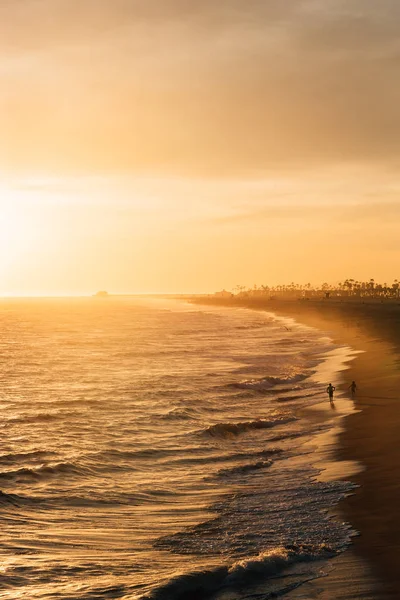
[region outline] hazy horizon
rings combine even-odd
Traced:
[[[290,0],[206,1],[182,0],[27,0],[20,2],[5,0],[0,6],[0,241],[0,295],[87,294],[101,289],[128,290],[132,293],[188,293],[264,283],[276,284],[293,281],[334,282],[348,276],[392,281],[398,274],[400,252],[397,237],[399,202],[400,122],[398,114],[400,43],[398,37],[399,4],[392,0],[334,0]]]

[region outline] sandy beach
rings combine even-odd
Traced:
[[[360,304],[332,302],[283,301],[251,300],[231,301],[236,305],[273,312],[279,315],[292,317],[299,322],[326,331],[338,344],[345,344],[360,352],[351,363],[345,377],[347,383],[340,386],[342,392],[354,379],[359,387],[354,401],[357,411],[346,418],[336,446],[336,459],[343,462],[343,477],[347,476],[346,461],[357,461],[362,467],[358,473],[351,475],[351,480],[359,486],[352,496],[341,502],[339,510],[343,516],[360,534],[354,541],[352,548],[334,562],[334,569],[326,578],[308,584],[292,595],[293,599],[330,598],[376,600],[400,597],[400,518],[398,511],[400,496],[400,447],[399,443],[400,421],[399,401],[400,371],[400,304]]]

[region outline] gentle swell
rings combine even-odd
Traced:
[[[215,463],[225,463],[231,461],[236,461],[250,459],[266,459],[272,456],[277,455],[282,453],[282,449],[277,448],[273,448],[268,450],[264,450],[259,452],[243,452],[227,454],[221,454],[217,455],[213,454],[208,456],[189,457],[178,458],[170,462],[174,464],[180,464],[191,465]]]
[[[12,481],[29,482],[45,479],[62,474],[79,475],[87,475],[90,471],[87,469],[82,469],[71,463],[59,463],[47,466],[43,465],[36,468],[21,468],[0,473],[0,480],[6,482]]]
[[[285,416],[270,420],[260,419],[253,421],[234,423],[219,423],[209,427],[204,432],[206,435],[217,436],[238,435],[250,430],[261,429],[267,429],[292,422],[297,420],[296,417]]]
[[[27,462],[38,461],[47,459],[51,456],[55,456],[55,452],[43,451],[30,451],[32,452],[10,453],[0,455],[0,464],[5,464]]]
[[[144,459],[153,460],[162,458],[166,458],[176,455],[176,450],[169,450],[153,448],[146,448],[148,449],[134,450],[124,450],[112,449],[105,451],[93,452],[85,455],[85,458],[89,458],[98,462],[102,460],[110,461],[111,460],[124,460],[122,459],[131,460]]]
[[[13,417],[6,420],[7,425],[27,424],[32,423],[57,421],[63,419],[69,419],[72,417],[76,417],[77,412],[65,411],[61,411],[57,413],[44,413],[28,414],[23,416]]]

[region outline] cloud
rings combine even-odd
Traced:
[[[221,227],[247,227],[251,225],[261,227],[270,226],[272,222],[284,224],[290,222],[298,223],[300,229],[316,226],[321,226],[325,223],[331,224],[334,228],[347,224],[356,228],[368,226],[370,228],[391,225],[400,218],[400,203],[393,201],[363,202],[336,205],[332,204],[307,204],[299,203],[295,205],[288,203],[278,204],[239,211],[208,219],[207,222]]]
[[[400,93],[400,46],[397,29],[400,7],[394,0],[358,0],[341,1],[282,0],[202,0],[113,0],[14,0],[0,5],[0,130],[0,163],[11,168],[113,172],[157,172],[212,176],[253,174],[353,161],[378,164],[395,163],[400,159],[400,115],[398,109]]]

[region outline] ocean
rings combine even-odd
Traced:
[[[333,559],[347,548],[354,533],[348,524],[332,514],[340,499],[354,491],[351,482],[319,478],[319,439],[335,427],[335,418],[318,416],[317,405],[329,406],[325,389],[330,380],[338,384],[351,350],[338,347],[322,333],[268,313],[236,308],[202,307],[168,299],[111,298],[3,300],[0,306],[0,598],[96,600],[114,598],[142,600],[264,600],[289,594],[304,582],[327,574]]]

